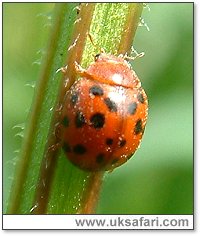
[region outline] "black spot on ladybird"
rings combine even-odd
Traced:
[[[83,127],[86,123],[85,118],[82,112],[78,111],[76,114],[75,119],[75,124],[77,128],[79,128]]]
[[[144,103],[144,98],[142,93],[139,93],[137,97],[137,98],[140,103]]]
[[[63,146],[62,147],[65,152],[71,152],[71,148],[68,143],[64,142]]]
[[[86,153],[87,150],[86,149],[83,145],[79,144],[75,145],[73,149],[74,153],[81,155],[84,155],[82,154]]]
[[[125,146],[126,142],[126,141],[127,140],[123,139],[119,141],[119,146],[121,147]]]
[[[106,105],[111,112],[117,112],[117,107],[116,103],[109,98],[105,98],[104,101]]]
[[[96,157],[96,162],[99,164],[103,163],[104,159],[104,154],[103,153],[99,153]]]
[[[92,126],[96,129],[102,128],[104,126],[105,122],[105,118],[104,114],[100,113],[95,113],[95,114],[91,116],[90,120],[92,124]]]
[[[69,125],[69,118],[66,116],[65,116],[62,121],[62,123],[64,127],[68,127]]]
[[[103,89],[100,87],[96,85],[95,85],[90,88],[90,93],[96,96],[102,96],[103,94]]]
[[[113,139],[109,138],[106,139],[106,144],[109,146],[113,144]]]
[[[137,106],[136,102],[132,102],[134,103],[129,104],[128,109],[128,113],[132,115],[135,114],[137,107]]]
[[[138,119],[135,126],[134,131],[136,135],[143,131],[142,124],[142,120],[140,119]]]
[[[70,100],[71,105],[75,106],[78,100],[78,93],[76,92],[72,94]]]

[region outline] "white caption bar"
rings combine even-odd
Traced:
[[[193,215],[3,215],[3,229],[193,229]]]

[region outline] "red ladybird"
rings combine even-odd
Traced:
[[[147,97],[136,74],[130,67],[128,63],[121,57],[100,53],[95,58],[95,62],[90,65],[87,70],[82,69],[80,66],[76,65],[76,69],[77,73],[80,77],[72,86],[66,94],[61,117],[62,143],[62,147],[68,158],[71,162],[80,168],[88,171],[111,170],[121,165],[131,157],[137,149],[139,145],[144,132],[147,118],[148,104]]]

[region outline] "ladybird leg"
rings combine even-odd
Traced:
[[[78,64],[75,60],[74,64],[75,62],[75,69],[78,74],[83,75],[87,72],[86,71],[84,68],[82,68],[80,64]]]
[[[134,61],[136,58],[140,58],[144,56],[145,54],[146,53],[142,52],[135,55],[137,56],[134,57],[129,57],[128,55],[124,55],[124,59],[129,60],[130,60]]]
[[[124,57],[124,58],[130,60],[135,60],[136,58],[140,58],[144,56],[146,54],[144,52],[138,53],[136,49],[134,49],[133,45],[131,48],[131,54],[136,56],[132,56],[130,58],[126,53]]]
[[[80,64],[78,64],[75,60],[75,69],[77,73],[78,74],[82,77],[87,76],[85,77],[90,76],[87,71],[83,68],[82,68]]]
[[[121,55],[117,56],[126,60],[129,60],[134,61],[135,59],[143,57],[145,54],[144,52],[138,53],[132,46],[131,50],[131,54],[133,54],[134,52],[135,56],[128,56],[128,54],[127,53],[123,55],[124,54],[119,54]]]
[[[55,111],[59,113],[60,114],[61,113],[63,108],[63,104],[59,103],[56,107]]]
[[[61,144],[59,143],[55,143],[57,144],[54,144],[49,147],[48,148],[48,152],[54,152],[60,148],[61,148]]]
[[[60,141],[62,136],[62,125],[59,123],[58,123],[55,125],[54,134],[56,138],[56,139]]]
[[[53,152],[59,149],[60,147],[61,149],[61,145],[62,133],[61,124],[59,123],[58,122],[55,126],[54,133],[55,138],[56,136],[56,143],[48,147],[48,152]]]

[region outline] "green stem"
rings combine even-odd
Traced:
[[[102,185],[104,172],[92,172],[90,176],[88,181],[87,188],[87,192],[85,192],[83,199],[82,204],[78,213],[83,214],[94,214],[96,209],[100,193],[100,190]]]

